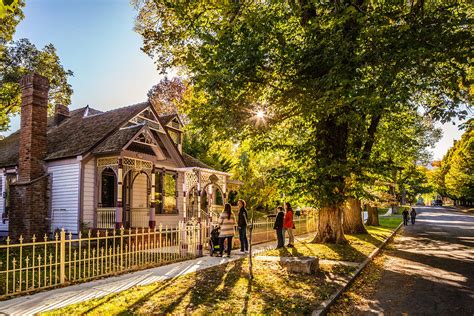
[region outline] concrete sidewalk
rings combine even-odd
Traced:
[[[53,289],[27,296],[23,296],[9,300],[0,302],[0,314],[15,315],[30,315],[67,306],[68,305],[102,297],[113,293],[117,293],[131,288],[135,286],[142,286],[156,282],[170,279],[240,259],[245,257],[245,255],[239,255],[235,250],[230,258],[225,258],[205,256],[195,259],[149,269],[116,276],[112,276],[104,279],[83,283],[62,288]],[[275,248],[275,241],[252,246],[256,254]],[[304,235],[296,236],[296,239],[302,241],[313,236],[314,233]]]

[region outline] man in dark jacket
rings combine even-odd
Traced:
[[[405,210],[402,213],[403,218],[403,222],[405,226],[408,225],[409,215],[409,213],[407,209],[403,209]]]
[[[416,216],[417,214],[414,207],[413,209],[412,207],[410,214],[411,222],[413,226],[415,223]]]
[[[247,232],[248,216],[246,208],[246,202],[243,200],[239,200],[238,203],[239,210],[238,219],[238,227],[241,250],[240,249],[241,253],[249,252],[248,251],[249,247],[246,232]]]
[[[284,246],[283,226],[284,216],[284,214],[283,207],[279,206],[278,208],[277,206],[277,214],[276,219],[274,225],[274,229],[276,230],[277,240],[277,249],[285,247]]]

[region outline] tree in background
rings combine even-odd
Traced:
[[[185,134],[183,144],[183,150],[188,154],[198,159],[209,166],[221,171],[227,172],[231,171],[235,163],[232,154],[233,151],[231,143],[224,141],[217,141],[213,139],[212,134],[204,131],[194,126],[190,121],[185,128]]]
[[[178,113],[178,106],[182,101],[183,96],[186,90],[186,85],[180,78],[176,77],[169,79],[166,77],[155,85],[149,90],[147,95],[150,102],[156,109],[159,114],[171,114]]]
[[[460,140],[456,142],[448,151],[446,155],[442,159],[440,168],[436,170],[437,175],[435,180],[437,192],[443,196],[447,196],[462,205],[472,205],[474,202],[474,120],[470,119],[466,124],[466,131],[462,136]]]
[[[10,118],[19,113],[21,102],[21,91],[19,83],[22,76],[30,72],[35,72],[48,78],[50,82],[49,103],[50,110],[54,104],[69,105],[71,96],[73,91],[70,85],[67,81],[68,77],[73,75],[72,71],[64,69],[56,52],[55,47],[51,44],[46,45],[42,50],[36,49],[38,48],[26,39],[21,39],[17,41],[12,41],[13,36],[17,25],[24,17],[21,9],[24,5],[24,1],[18,1],[18,6],[14,7],[13,11],[7,11],[4,17],[0,19],[0,132],[8,130],[10,123]]]
[[[348,198],[347,180],[371,166],[370,158],[380,121],[408,106],[414,109],[421,107],[433,118],[445,121],[457,115],[465,115],[458,105],[469,103],[468,58],[473,55],[469,43],[472,39],[470,3],[462,1],[447,4],[437,1],[400,2],[348,1],[341,2],[295,1],[203,2],[199,1],[163,2],[135,0],[134,4],[139,11],[135,28],[144,38],[144,51],[155,58],[158,67],[165,70],[175,66],[188,75],[200,98],[193,102],[189,114],[195,125],[212,127],[224,137],[233,137],[241,140],[252,137],[258,149],[284,152],[292,171],[288,175],[301,194],[311,197],[311,203],[320,206],[318,232],[313,242],[344,242],[341,207]],[[253,116],[263,110],[266,114],[266,123],[257,128]]]

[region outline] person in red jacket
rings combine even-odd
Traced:
[[[289,202],[285,202],[285,209],[286,213],[285,213],[283,225],[284,231],[286,231],[288,235],[289,241],[287,247],[290,248],[294,247],[294,238],[293,231],[294,227],[293,216],[293,211],[291,206]]]

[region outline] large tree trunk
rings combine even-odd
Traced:
[[[368,232],[365,228],[363,223],[362,216],[361,201],[353,198],[349,198],[345,204],[343,208],[343,229],[345,234],[365,234]]]
[[[342,211],[339,207],[335,206],[333,207],[324,207],[320,209],[318,216],[318,229],[317,233],[315,237],[312,241],[312,243],[335,243],[339,244],[348,242],[345,238],[342,225],[341,216]]]
[[[379,221],[378,215],[378,211],[377,207],[371,206],[369,206],[367,207],[368,211],[368,219],[366,224],[369,226],[380,226]]]

